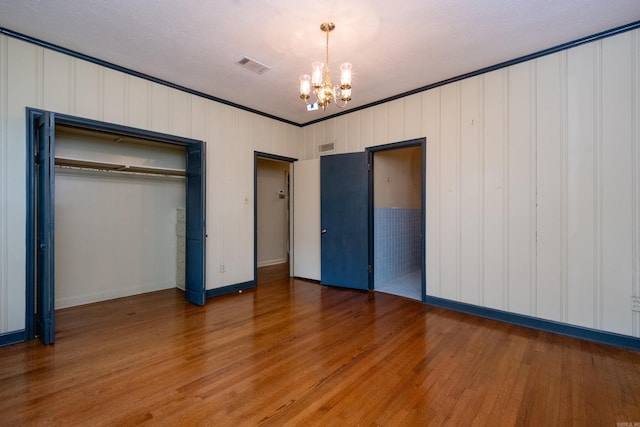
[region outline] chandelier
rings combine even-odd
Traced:
[[[312,75],[304,74],[300,76],[300,98],[304,100],[307,105],[309,110],[318,108],[310,108],[313,104],[317,104],[324,111],[327,105],[333,101],[338,107],[343,108],[351,99],[351,73],[352,65],[349,63],[343,63],[340,67],[341,74],[340,81],[340,85],[332,86],[330,78],[329,63],[329,33],[335,29],[335,24],[331,22],[325,22],[320,25],[320,29],[326,33],[326,48],[325,63],[319,62],[312,62]],[[316,102],[309,105],[309,99],[312,91],[316,98]]]

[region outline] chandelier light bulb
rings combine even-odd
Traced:
[[[340,65],[341,75],[341,89],[350,89],[351,87],[351,76],[352,65],[349,63],[344,63]]]
[[[322,85],[323,81],[324,67],[324,63],[320,62],[313,62],[312,65],[312,75],[311,82],[314,88],[318,88]]]
[[[300,83],[300,98],[304,99],[304,100],[308,99],[311,92],[311,78],[308,74],[304,74],[299,77]]]

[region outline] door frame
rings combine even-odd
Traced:
[[[373,291],[374,287],[375,266],[374,261],[374,220],[373,216],[374,202],[374,175],[375,171],[374,158],[374,153],[379,152],[412,147],[421,147],[421,236],[421,301],[426,304],[426,216],[426,137],[419,138],[371,147],[366,148],[368,155],[368,161],[370,166],[369,181],[369,207],[368,212],[369,216],[368,220],[369,228],[369,264],[372,268],[372,274],[369,275],[369,289]]]
[[[258,195],[257,180],[258,159],[279,161],[291,164],[299,159],[267,153],[266,152],[254,151],[254,217],[254,225],[253,229],[254,241],[254,272],[253,287],[257,286],[258,274],[258,252],[258,241],[257,237],[258,223],[258,214],[257,199]],[[291,192],[293,176],[289,172],[289,208],[288,212],[289,218],[289,255],[293,254],[293,240],[291,231],[292,217],[292,213]],[[290,272],[292,267],[290,264]]]
[[[119,135],[125,137],[143,138],[157,142],[181,146],[185,147],[185,157],[190,151],[200,153],[185,160],[192,162],[197,161],[200,166],[200,172],[194,185],[199,185],[201,190],[201,214],[196,217],[187,215],[186,221],[188,229],[191,221],[191,228],[201,230],[202,237],[201,254],[195,254],[198,259],[192,260],[192,264],[197,266],[193,276],[202,280],[202,299],[195,304],[204,304],[206,297],[206,277],[205,273],[206,255],[206,230],[205,226],[206,212],[205,170],[206,160],[205,145],[204,141],[187,138],[110,123],[63,114],[56,113],[36,108],[26,107],[26,235],[25,310],[25,327],[24,340],[35,339],[36,289],[36,276],[37,260],[35,254],[35,217],[37,212],[35,188],[36,184],[35,131],[38,120],[46,114],[53,116],[54,125],[59,125]],[[190,181],[188,175],[185,186]]]

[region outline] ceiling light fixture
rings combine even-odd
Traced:
[[[343,63],[340,67],[341,72],[340,85],[332,86],[330,78],[329,63],[329,33],[335,29],[335,24],[331,22],[325,22],[320,25],[320,29],[326,33],[326,54],[325,63],[317,62],[312,62],[312,72],[311,76],[307,74],[300,75],[300,97],[308,105],[311,92],[316,96],[316,102],[324,111],[327,105],[333,101],[338,107],[344,108],[351,99],[351,73],[352,65],[349,63]]]

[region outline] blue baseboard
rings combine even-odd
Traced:
[[[425,303],[430,305],[479,316],[491,319],[540,330],[591,341],[625,348],[637,351],[640,351],[640,338],[608,332],[601,331],[533,317],[474,305],[431,296],[426,296]]]
[[[0,347],[18,343],[26,341],[25,334],[25,330],[20,330],[18,331],[4,333],[0,334]]]
[[[231,285],[213,289],[206,290],[206,297],[209,298],[215,297],[237,292],[242,291],[256,287],[256,281],[248,281],[242,283]]]

